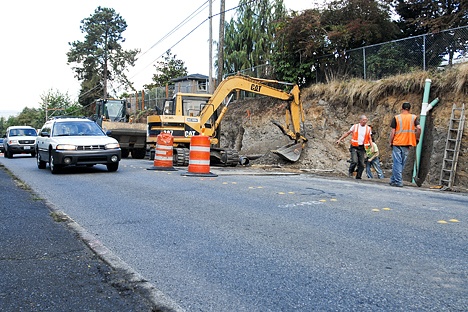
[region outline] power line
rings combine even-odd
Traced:
[[[205,9],[206,5],[209,1],[210,0],[208,0],[204,3],[180,23],[165,35],[154,44],[141,55],[142,56],[143,56],[157,45],[163,41],[174,33],[200,13]]]
[[[140,57],[146,54],[156,46],[172,35],[183,26],[187,24],[191,20],[202,12],[206,7],[209,0],[207,0],[180,23],[160,39],[155,43],[148,49],[143,53],[142,53]],[[168,51],[172,49],[176,46],[211,18],[218,16],[222,13],[220,12],[208,17],[196,26],[180,39],[151,62],[129,78],[129,80],[137,76],[147,68],[152,65]],[[78,99],[88,94],[96,89],[101,86],[97,86],[93,88],[78,96]],[[232,11],[242,6],[241,4],[226,10],[225,9],[224,13]],[[259,0],[252,0],[244,4],[248,5]],[[123,87],[122,83],[118,88]]]
[[[195,11],[190,15],[189,14],[190,19],[187,18],[157,42],[149,49],[142,54],[142,56],[158,44],[171,35],[180,28],[179,25],[184,25],[195,16],[201,13],[201,8],[205,9],[207,4],[209,0],[203,4]],[[212,18],[220,15],[222,13],[220,12],[211,16],[210,16],[204,20],[180,39],[174,44],[170,48],[166,49],[166,51],[170,50],[176,46],[196,30],[207,21]],[[152,62],[145,66],[139,71],[129,78],[130,79],[134,78],[147,68],[155,63],[158,59],[162,57],[166,52],[164,52],[152,61]],[[225,10],[224,13],[229,12],[235,10],[242,6],[240,5],[235,6],[235,7]],[[248,5],[259,0],[252,0],[244,4]],[[198,10],[199,12],[195,14]]]

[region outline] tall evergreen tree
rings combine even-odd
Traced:
[[[136,60],[136,56],[139,50],[124,50],[121,45],[125,40],[122,35],[127,26],[126,22],[113,8],[104,8],[99,6],[95,11],[93,15],[82,20],[80,28],[85,37],[83,41],[76,41],[69,43],[70,49],[67,54],[68,60],[68,64],[74,64],[75,77],[81,82],[81,86],[80,103],[84,105],[88,104],[98,97],[108,97],[108,92],[107,88],[108,81],[114,81],[126,87],[131,86],[131,83],[127,77],[126,73],[128,66],[133,66]]]
[[[283,0],[258,0],[254,1],[250,0],[240,0],[236,20],[232,19],[226,25],[224,45],[224,73],[234,73],[241,70],[250,68],[270,62],[275,46],[275,36],[276,30],[279,24],[287,15]]]

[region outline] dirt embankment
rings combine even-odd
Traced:
[[[316,85],[300,90],[306,116],[305,133],[309,141],[299,161],[295,163],[287,163],[269,151],[291,142],[270,120],[274,119],[283,122],[285,103],[268,97],[232,103],[222,125],[222,133],[221,144],[226,147],[236,148],[243,155],[264,155],[252,163],[266,165],[279,165],[292,169],[303,169],[343,176],[347,174],[349,154],[349,136],[345,144],[337,145],[336,140],[354,124],[358,122],[359,116],[363,114],[367,115],[381,153],[381,160],[386,177],[390,176],[392,163],[391,152],[388,142],[391,120],[395,114],[399,114],[402,102],[409,101],[412,105],[412,112],[420,115],[426,78],[432,79],[429,102],[439,97],[439,104],[427,114],[420,173],[427,185],[438,185],[439,181],[451,113],[453,104],[459,107],[464,103],[468,103],[468,64],[445,71],[433,73],[421,72],[393,77],[375,82],[355,80]],[[466,191],[468,187],[468,129],[464,129],[456,175],[455,186],[460,189]],[[410,154],[404,175],[405,181],[411,181],[414,158],[414,149]]]

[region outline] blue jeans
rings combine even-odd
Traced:
[[[366,163],[366,171],[367,177],[372,179],[373,177],[371,170],[371,168],[372,166],[375,170],[377,174],[379,179],[383,179],[384,177],[380,164],[379,157],[375,157],[372,161],[369,162],[368,160]]]
[[[392,149],[392,158],[393,160],[392,175],[390,179],[390,183],[395,184],[401,186],[403,185],[402,174],[407,158],[409,150],[409,148],[405,146],[393,146]]]

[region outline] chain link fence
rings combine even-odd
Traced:
[[[318,59],[315,68],[317,82],[326,82],[339,77],[360,78],[370,80],[377,80],[388,76],[407,73],[420,70],[442,69],[447,66],[468,61],[468,26],[466,26],[437,33],[421,35],[345,51],[344,53],[324,56]]]
[[[421,70],[442,69],[447,66],[461,63],[468,62],[468,26],[464,26],[437,33],[421,35],[363,47],[355,49],[348,50],[343,53],[326,55],[318,58],[315,65],[310,70],[315,73],[315,82],[327,82],[335,79],[350,78],[360,78],[368,80],[377,80],[389,76]],[[271,78],[274,74],[274,69],[267,64],[240,71],[243,74],[263,78]]]
[[[342,53],[323,56],[317,59],[315,64],[310,70],[315,73],[315,82],[327,82],[335,79],[352,78],[360,78],[368,80],[378,80],[389,76],[422,70],[441,69],[451,65],[468,62],[468,26],[445,30],[438,33],[421,35],[363,47],[361,48],[348,50]],[[162,108],[166,99],[172,97],[175,91],[173,85],[166,88],[157,88],[142,91],[130,97],[129,100],[137,110]],[[238,71],[244,75],[260,78],[275,79],[274,69],[269,63]],[[234,75],[238,73],[231,73],[226,76]]]

